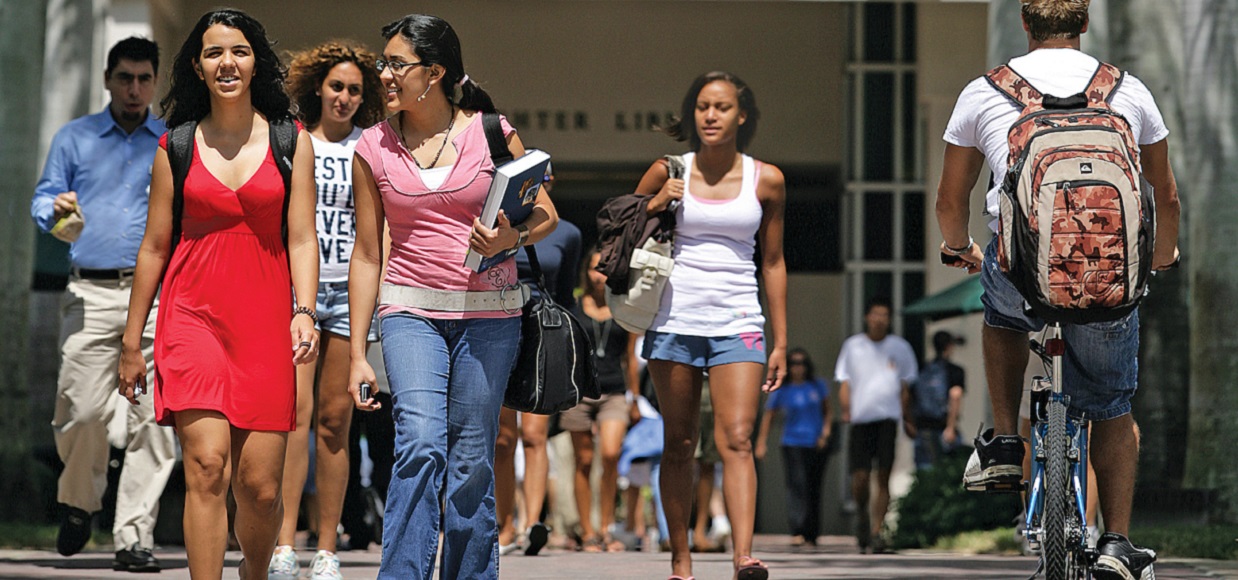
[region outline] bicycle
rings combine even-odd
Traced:
[[[1046,326],[1043,343],[1034,339],[1030,341],[1031,350],[1041,358],[1048,376],[1033,377],[1031,402],[1031,476],[1027,486],[1027,506],[1024,524],[1024,533],[1031,547],[1040,549],[1040,563],[1034,577],[1044,570],[1046,580],[1085,580],[1091,577],[1091,568],[1095,563],[1099,553],[1089,544],[1086,523],[1088,423],[1071,417],[1067,413],[1070,397],[1063,393],[1062,369],[1065,347],[1060,324],[1054,323]]]

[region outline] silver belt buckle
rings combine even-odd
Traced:
[[[523,284],[517,283],[510,286],[503,287],[499,292],[500,308],[507,314],[516,314],[522,312],[523,303],[514,309],[509,309],[506,304],[505,293],[509,290],[516,290],[522,292]]]

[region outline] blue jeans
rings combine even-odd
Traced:
[[[1092,421],[1103,421],[1118,418],[1131,412],[1131,399],[1138,386],[1139,318],[1137,309],[1120,320],[1085,324],[1063,324],[1062,335],[1066,344],[1063,378],[1063,390],[1070,398],[1068,413],[1074,418]],[[1039,332],[1046,324],[1025,310],[1026,301],[1001,270],[996,259],[996,237],[986,249],[980,275],[983,289],[984,321],[987,326],[1020,332]]]
[[[433,576],[441,523],[443,530],[441,578],[498,579],[498,545],[495,508],[493,462],[501,405],[520,342],[520,318],[435,320],[398,312],[381,317],[383,355],[391,389],[395,436],[395,457],[385,510],[382,559],[379,578],[428,580]]]
[[[917,470],[926,470],[931,468],[946,454],[953,452],[964,439],[957,434],[954,445],[946,445],[943,438],[945,428],[939,428],[916,426],[917,435],[913,442],[914,454],[914,460]]]

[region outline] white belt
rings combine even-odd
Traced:
[[[455,312],[502,311],[510,313],[519,312],[530,297],[530,290],[527,285],[521,284],[495,291],[452,291],[413,287],[384,283],[380,289],[380,303],[384,305],[397,305],[427,310]]]

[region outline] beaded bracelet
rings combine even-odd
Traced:
[[[295,309],[293,313],[294,317],[299,314],[303,314],[309,316],[316,325],[319,321],[315,311],[305,306],[300,306]]]

